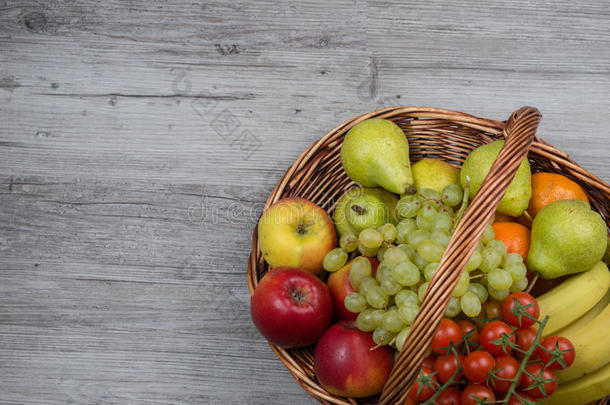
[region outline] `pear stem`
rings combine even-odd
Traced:
[[[360,206],[355,204],[351,206],[351,209],[355,212],[360,215],[364,215],[366,212],[365,208],[364,208]]]

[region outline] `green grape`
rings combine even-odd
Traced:
[[[366,300],[368,304],[377,309],[383,308],[387,305],[389,301],[389,296],[378,286],[374,286],[366,292]]]
[[[400,291],[402,289],[402,285],[398,283],[394,277],[393,276],[391,272],[388,272],[386,277],[380,282],[380,286],[383,291],[387,294],[389,295],[393,295]]]
[[[484,231],[480,241],[485,244],[486,244],[492,240],[494,240],[495,234],[494,230],[491,226],[491,224],[489,224]]]
[[[429,283],[430,282],[425,282],[419,286],[418,291],[417,291],[420,302],[422,302],[425,296]]]
[[[359,256],[354,258],[351,264],[349,273],[349,277],[350,283],[355,290],[358,291],[360,286],[360,283],[363,277],[372,275],[372,267],[371,263],[367,257]]]
[[[441,198],[440,194],[435,190],[430,188],[423,188],[417,191],[420,198],[427,200],[440,200]]]
[[[406,244],[399,244],[397,247],[401,249],[407,253],[408,259],[411,260],[414,258],[416,253],[414,249],[410,245]]]
[[[468,291],[460,298],[460,307],[462,312],[466,315],[472,318],[478,316],[481,310],[481,302],[478,297],[474,292]]]
[[[435,273],[439,263],[437,262],[432,262],[434,263],[429,263],[424,269],[424,277],[426,281],[430,281]]]
[[[396,211],[399,216],[403,218],[413,218],[417,213],[421,204],[419,200],[417,199],[415,195],[406,195],[401,197],[396,206]]]
[[[404,219],[400,221],[396,227],[397,231],[397,239],[398,243],[406,243],[408,240],[408,235],[417,229],[416,221],[411,218],[407,218],[409,219]]]
[[[479,251],[477,252],[482,253],[483,250],[485,246],[482,242],[479,242],[476,247],[475,250],[475,251]]]
[[[384,262],[388,267],[392,268],[402,262],[409,260],[407,253],[403,250],[397,247],[389,247],[384,254]]]
[[[510,293],[510,289],[499,290],[494,288],[490,286],[488,286],[489,295],[494,299],[498,301],[503,301],[507,298]]]
[[[438,231],[449,232],[450,229],[453,221],[452,217],[447,213],[445,212],[440,212],[435,216],[434,221],[433,230]]]
[[[400,331],[401,329],[405,327],[405,324],[396,310],[390,310],[385,313],[382,318],[382,328],[387,330],[387,331],[396,333]]]
[[[409,332],[411,328],[409,327],[404,327],[396,337],[396,342],[395,340],[396,347],[398,351],[401,351],[403,347]]]
[[[413,261],[413,262],[422,272],[429,263],[429,262],[424,259],[417,253],[416,253],[414,258]]]
[[[491,248],[497,251],[501,256],[503,258],[507,253],[506,247],[502,241],[497,240],[493,240],[488,242],[486,246],[487,248]]]
[[[408,236],[408,244],[414,247],[416,246],[422,241],[430,238],[430,233],[427,231],[422,229],[418,229],[418,230],[411,232]]]
[[[359,285],[359,292],[366,296],[367,292],[372,289],[378,285],[376,281],[373,277],[369,276],[365,276],[361,278]]]
[[[324,256],[323,261],[323,265],[324,269],[330,272],[336,271],[343,267],[347,261],[348,257],[347,252],[340,248],[335,248],[330,251]]]
[[[430,236],[430,239],[436,241],[442,245],[443,247],[447,246],[449,242],[451,237],[447,232],[438,230],[434,230]]]
[[[380,231],[372,228],[368,228],[361,231],[358,237],[359,242],[364,246],[371,249],[379,248],[384,240],[383,235]]]
[[[418,299],[417,294],[413,291],[406,288],[401,290],[395,295],[394,299],[395,303],[399,308],[409,303],[417,305],[418,303]]]
[[[381,326],[383,314],[385,314],[386,311],[382,309],[373,309],[371,313],[373,323],[378,327]]]
[[[487,301],[488,297],[488,292],[486,287],[479,283],[471,282],[467,290],[475,294],[476,294],[479,299],[480,302],[483,303]]]
[[[368,248],[365,246],[360,242],[359,241],[358,248],[359,252],[363,255],[369,257],[374,257],[377,255],[378,249],[376,248]]]
[[[451,297],[445,313],[446,316],[452,318],[458,315],[461,311],[460,298],[456,297]]]
[[[487,246],[482,252],[482,259],[481,263],[479,267],[483,272],[487,273],[501,265],[502,260],[502,256],[494,249]]]
[[[381,346],[386,345],[388,345],[393,338],[395,334],[386,330],[381,327],[378,327],[374,330],[373,335],[373,340],[376,344]]]
[[[377,326],[374,321],[373,310],[367,309],[358,314],[356,321],[356,325],[361,331],[366,332],[370,332],[374,330]]]
[[[524,277],[518,281],[514,282],[513,283],[510,288],[509,287],[510,292],[516,292],[523,291],[527,288],[528,284],[528,281],[526,277]]]
[[[499,290],[507,290],[513,284],[513,280],[510,274],[506,271],[499,268],[497,268],[490,271],[487,275],[488,285],[493,288]]]
[[[396,281],[402,285],[407,286],[412,286],[418,283],[420,279],[420,272],[418,268],[411,262],[407,260],[402,262],[391,268],[392,275]]]
[[[523,263],[523,259],[520,254],[516,253],[508,253],[504,256],[502,264],[502,267],[505,268],[511,264],[516,263]]]
[[[435,218],[437,214],[437,210],[429,203],[424,203],[418,212],[416,219],[416,223],[419,229],[422,229],[430,231],[433,230],[435,222]]]
[[[346,252],[350,253],[356,250],[358,246],[358,238],[354,235],[351,233],[346,233],[341,236],[340,241],[340,247],[346,251]]]
[[[385,252],[388,248],[388,247],[382,245],[378,250],[376,255],[378,260],[381,262],[383,261],[383,259]]]
[[[407,303],[397,309],[402,321],[409,325],[412,324],[418,312],[420,307],[417,303]]]
[[[476,270],[481,264],[482,260],[482,256],[480,252],[475,250],[469,259],[466,265],[465,270],[469,272]]]
[[[389,267],[384,263],[386,262],[381,262],[378,266],[376,273],[375,278],[379,283],[384,279],[386,278],[390,271]]]
[[[428,239],[420,242],[417,246],[417,252],[422,258],[428,262],[439,262],[442,256],[445,249],[440,243],[433,240]]]
[[[358,293],[350,293],[345,297],[344,301],[344,305],[347,310],[354,313],[359,313],[363,311],[367,308],[367,302],[364,296]]]
[[[378,228],[378,231],[382,232],[383,238],[384,242],[393,242],[397,237],[398,232],[396,226],[395,226],[391,223],[387,223]]]
[[[454,207],[458,205],[462,200],[463,196],[463,192],[460,186],[456,184],[450,184],[445,187],[442,191],[441,201],[445,204],[450,207]]]
[[[462,272],[462,273],[454,290],[452,296],[455,297],[460,297],[464,295],[468,290],[470,283],[470,276],[468,272]]]
[[[521,262],[515,262],[517,263],[512,263],[508,264],[505,268],[506,271],[511,275],[513,282],[517,282],[521,280],[526,277],[527,271],[527,269],[525,265]]]

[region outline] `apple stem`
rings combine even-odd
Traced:
[[[297,227],[297,233],[300,235],[302,235],[306,233],[306,229],[304,225],[303,224],[299,224]]]

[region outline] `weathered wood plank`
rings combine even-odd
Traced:
[[[605,2],[491,0],[482,5],[474,0],[437,1],[409,4],[397,0],[325,2],[310,0],[281,4],[271,0],[226,2],[79,1],[73,2],[27,0],[0,3],[0,360],[0,404],[313,404],[282,366],[250,323],[245,269],[252,228],[268,194],[283,172],[306,147],[343,120],[379,107],[393,105],[428,105],[460,110],[500,120],[522,104],[536,105],[545,116],[539,134],[604,179],[610,180],[607,134],[610,81],[610,11]]]

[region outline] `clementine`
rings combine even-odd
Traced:
[[[507,249],[507,253],[516,253],[521,255],[525,263],[526,261],[530,245],[530,230],[526,227],[516,222],[493,222],[492,227],[495,233],[495,239],[503,242]]]
[[[588,203],[588,198],[584,191],[577,183],[562,175],[554,173],[539,172],[532,175],[531,181],[532,183],[532,194],[527,211],[533,219],[537,214],[545,205],[558,200],[575,199],[582,200]]]

